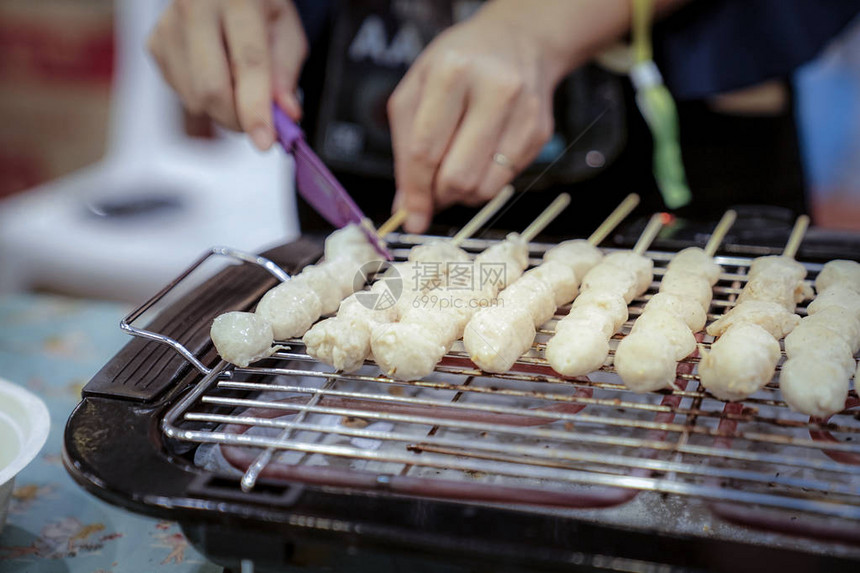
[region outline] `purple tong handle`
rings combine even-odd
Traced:
[[[371,243],[382,256],[391,261],[392,257],[368,220],[346,191],[305,141],[303,131],[274,103],[272,107],[275,130],[279,140],[287,152],[292,153],[295,159],[296,185],[299,192],[327,221],[339,228],[351,223],[360,225]]]

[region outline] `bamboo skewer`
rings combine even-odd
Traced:
[[[408,215],[408,211],[404,208],[399,209],[387,220],[378,228],[377,233],[380,237],[384,237],[402,225]]]
[[[526,242],[531,242],[541,232],[569,205],[571,200],[570,195],[566,193],[562,193],[525,229],[521,235]]]
[[[654,213],[651,217],[632,250],[636,255],[643,255],[647,250],[663,226],[664,213]]]
[[[469,221],[463,227],[451,240],[452,244],[459,246],[462,242],[470,237],[482,226],[510,199],[514,192],[514,187],[511,185],[507,185],[491,200]],[[408,211],[404,208],[400,208],[376,230],[377,235],[382,238],[401,226],[408,216]]]
[[[469,221],[460,230],[451,240],[453,245],[458,246],[465,240],[470,237],[492,217],[512,196],[515,188],[511,185],[507,185],[492,199]]]
[[[639,203],[640,197],[634,193],[627,196],[616,208],[587,239],[590,244],[597,246],[628,216]]]
[[[809,226],[810,218],[806,215],[801,215],[796,221],[794,227],[783,251],[783,256],[794,259],[808,227]]]
[[[734,210],[728,210],[723,216],[712,233],[704,249],[704,251],[708,256],[713,257],[729,230],[736,220],[737,214]]]

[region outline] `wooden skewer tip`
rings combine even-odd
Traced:
[[[377,232],[380,237],[383,237],[392,232],[396,229],[401,226],[408,216],[408,211],[404,208],[399,209],[387,220],[378,228]]]
[[[626,197],[588,238],[588,242],[595,246],[602,242],[633,210],[640,203],[640,197],[635,193],[631,193]]]
[[[570,194],[562,193],[523,231],[522,237],[526,242],[530,242],[541,232],[570,204],[571,200]]]
[[[461,229],[451,240],[454,245],[458,245],[471,236],[493,216],[497,213],[500,208],[511,198],[515,190],[513,186],[509,184],[502,188],[499,193],[488,202],[484,206],[473,218],[464,225]]]

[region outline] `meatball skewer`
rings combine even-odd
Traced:
[[[645,392],[671,387],[676,378],[677,363],[695,350],[696,344],[695,334],[704,328],[712,296],[712,288],[719,278],[722,268],[712,260],[714,254],[736,218],[736,213],[730,210],[726,212],[716,227],[704,249],[691,247],[678,252],[669,264],[661,282],[660,290],[648,302],[627,336],[619,343],[614,356],[614,366],[625,385],[635,392]]]
[[[844,408],[850,385],[850,378],[855,375],[856,367],[853,355],[860,349],[860,263],[847,260],[834,260],[825,264],[815,281],[818,297],[807,307],[808,314],[785,339],[785,352],[788,359],[783,365],[780,373],[779,382],[783,398],[792,409],[811,416],[824,417],[837,413]]]
[[[699,376],[703,387],[720,399],[731,401],[742,400],[762,388],[773,378],[780,355],[779,340],[793,330],[800,320],[799,316],[793,313],[794,303],[787,302],[805,296],[802,286],[807,270],[793,259],[808,225],[809,218],[801,215],[796,223],[782,256],[759,257],[751,263],[748,282],[738,300],[744,300],[707,328],[708,335],[719,336],[709,350],[701,349],[702,357],[698,367]],[[760,287],[766,284],[773,286],[770,299],[767,290]]]
[[[380,258],[375,247],[371,245],[362,229],[356,225],[349,225],[333,232],[326,240],[325,249],[326,259],[324,263],[309,266],[302,272],[268,291],[257,305],[257,311],[253,313],[238,311],[227,312],[217,317],[210,328],[210,336],[221,358],[244,368],[251,362],[267,357],[282,347],[271,345],[274,339],[282,340],[305,328],[318,318],[324,307],[336,306],[342,297],[352,291],[352,278],[363,263]]]
[[[430,374],[454,342],[462,336],[464,328],[478,308],[489,304],[501,290],[521,276],[528,263],[528,244],[557,216],[566,208],[570,201],[570,195],[562,194],[519,235],[512,233],[502,242],[495,244],[477,256],[472,267],[472,281],[477,271],[481,279],[480,286],[462,290],[448,289],[439,301],[446,301],[444,305],[421,305],[405,315],[398,323],[377,326],[373,329],[371,346],[374,358],[386,376],[402,380],[413,380],[422,378]],[[501,272],[496,274],[497,279],[484,284],[483,275],[486,268],[498,267]],[[452,284],[452,277],[448,276],[448,285]]]
[[[663,214],[657,213],[651,217],[632,251],[619,251],[606,256],[586,274],[582,281],[580,294],[574,301],[569,314],[556,325],[556,332],[547,343],[545,351],[546,359],[555,371],[566,376],[578,376],[587,374],[601,368],[609,354],[609,341],[628,318],[628,303],[647,290],[653,279],[653,261],[643,255],[663,225]]]
[[[334,367],[337,371],[352,372],[360,368],[371,353],[371,332],[374,327],[395,322],[409,313],[413,306],[420,303],[420,298],[429,292],[438,290],[445,279],[449,266],[462,266],[470,260],[469,255],[458,246],[485,224],[512,196],[514,189],[509,185],[487,204],[451,239],[434,241],[414,247],[411,251],[407,262],[395,263],[392,271],[386,273],[371,288],[369,293],[357,292],[343,301],[336,316],[317,322],[303,337],[307,353],[311,356]],[[403,291],[392,304],[392,285],[399,283]]]
[[[577,295],[581,278],[602,259],[603,253],[596,247],[639,203],[639,195],[631,194],[616,208],[588,239],[567,241],[547,251],[541,264],[528,271],[518,280],[501,292],[498,305],[480,309],[470,320],[465,329],[463,339],[465,348],[473,362],[485,372],[504,372],[510,369],[518,359],[531,348],[538,328],[555,314],[557,308],[571,302]]]

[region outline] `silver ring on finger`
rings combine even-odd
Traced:
[[[518,170],[511,160],[505,155],[497,151],[492,158],[493,162],[501,166],[509,169],[514,173],[518,172]]]

